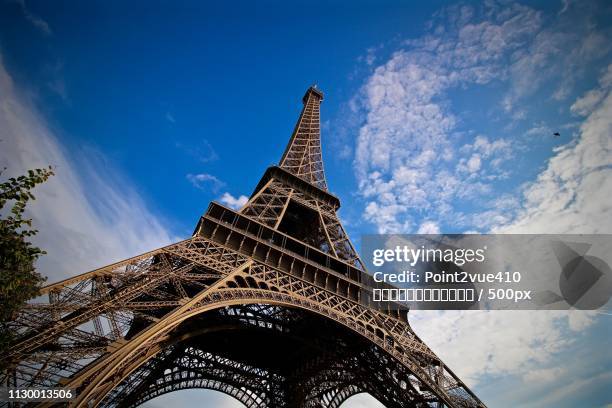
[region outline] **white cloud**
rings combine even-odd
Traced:
[[[567,334],[569,314],[563,311],[498,311],[411,311],[410,320],[415,331],[465,382],[472,386],[476,385],[478,381],[488,376],[513,375],[523,376],[527,372],[542,366],[573,342],[575,337]]]
[[[570,110],[573,113],[582,116],[588,116],[599,104],[607,94],[612,85],[612,65],[610,63],[599,79],[600,89],[594,89],[587,92],[583,96],[579,98],[571,105]]]
[[[497,153],[502,152],[507,155],[511,153],[511,147],[510,142],[506,140],[500,139],[494,141],[490,141],[486,136],[480,135],[475,138],[473,145],[467,145],[467,147],[471,147],[474,151],[481,153],[484,157],[491,157]]]
[[[480,155],[476,154],[473,154],[467,162],[467,170],[471,173],[477,172],[481,167],[481,160]]]
[[[239,209],[240,208],[245,204],[246,204],[248,200],[248,196],[240,195],[239,197],[235,197],[231,194],[229,192],[225,192],[219,199],[220,202],[226,205],[231,208],[235,209]]]
[[[610,64],[605,70],[599,80],[600,86],[604,88],[608,88],[612,87],[612,64]]]
[[[568,313],[568,323],[569,327],[572,331],[577,332],[587,328],[593,324],[597,315],[597,311],[570,310]]]
[[[576,335],[588,333],[588,328],[596,323],[597,313],[590,311],[569,310],[528,312],[522,311],[472,311],[411,312],[413,328],[461,377],[474,384],[487,375],[517,375],[527,382],[550,383],[565,375],[565,380],[577,385],[570,372],[559,366],[541,368],[554,360],[577,340]],[[612,98],[609,86],[597,89],[605,94],[580,127],[580,136],[577,141],[560,148],[534,182],[526,188],[522,202],[507,196],[496,200],[499,213],[510,212],[511,216],[493,220],[493,231],[500,233],[610,233],[612,229],[612,205],[608,199],[612,194]],[[567,394],[561,386],[535,406],[550,406]],[[560,358],[567,367],[579,366],[577,357],[571,355]],[[590,382],[580,380],[576,390],[586,387]],[[484,218],[491,219],[493,214],[483,213]]]
[[[439,226],[436,222],[430,221],[425,221],[420,225],[418,230],[417,233],[420,234],[439,234],[440,230]]]
[[[377,58],[376,54],[379,49],[383,47],[379,46],[373,46],[375,47],[370,47],[366,50],[366,54],[361,56],[359,56],[357,60],[360,62],[364,62],[367,66],[371,66],[376,62]]]
[[[470,221],[483,218],[462,214],[457,208],[457,201],[464,205],[469,201],[480,205],[491,197],[501,180],[508,180],[517,167],[510,164],[517,152],[531,149],[533,142],[481,135],[459,148],[457,143],[467,136],[458,130],[460,120],[452,110],[449,91],[488,84],[506,84],[509,92],[501,95],[511,116],[525,117],[524,109],[517,110],[514,105],[548,85],[566,83],[568,92],[589,63],[606,54],[611,47],[601,41],[603,35],[594,24],[588,24],[589,15],[564,13],[555,24],[544,25],[541,13],[531,8],[515,4],[500,6],[493,1],[478,9],[468,6],[453,6],[442,11],[432,22],[430,33],[418,39],[408,41],[384,63],[374,69],[353,104],[361,101],[362,126],[359,130],[354,163],[360,195],[365,199],[364,219],[376,225],[378,232],[410,232],[418,227],[420,219],[436,218],[440,224],[458,228],[474,228]],[[596,91],[573,105],[572,112],[584,114],[601,100]],[[547,142],[554,130],[541,121],[525,132],[525,136],[544,135]],[[486,222],[490,226],[510,219],[509,214],[499,214],[495,222]],[[612,82],[612,69],[608,69],[600,82]],[[565,30],[568,23],[576,26],[576,30]]]
[[[171,234],[141,200],[134,188],[125,182],[119,182],[107,164],[94,169],[83,166],[77,167],[52,133],[45,121],[29,101],[21,95],[0,60],[0,146],[0,162],[8,168],[5,176],[18,175],[31,168],[54,165],[56,175],[43,185],[36,187],[34,194],[38,198],[29,205],[29,214],[33,219],[34,227],[40,231],[33,241],[49,253],[39,260],[39,270],[49,276],[50,282],[64,278],[168,244],[173,240]],[[80,160],[99,162],[100,158],[94,155]]]
[[[576,100],[570,108],[571,112],[579,115],[584,116],[588,115],[599,102],[604,98],[605,94],[602,90],[596,89],[598,90],[592,90],[588,92],[582,97]]]
[[[555,155],[548,160],[546,168],[538,175],[537,179],[524,189],[521,212],[514,218],[493,228],[494,233],[612,233],[612,205],[608,199],[612,194],[612,97],[610,86],[602,79],[602,87],[589,91],[586,95],[592,95],[594,91],[603,95],[589,107],[590,113],[580,127],[577,141],[566,144],[557,149]],[[581,97],[573,106],[585,98]]]
[[[541,137],[551,137],[553,133],[552,129],[550,127],[543,123],[538,123],[526,131],[524,135],[532,137],[534,136]]]
[[[375,68],[363,87],[363,125],[360,129],[355,156],[355,168],[360,192],[365,201],[364,218],[375,224],[379,232],[412,232],[431,220],[439,225],[452,223],[483,231],[541,233],[612,233],[612,161],[612,99],[606,84],[612,83],[612,66],[605,72],[593,97],[575,103],[572,112],[587,116],[576,140],[555,149],[551,158],[535,180],[517,193],[495,194],[491,181],[509,177],[503,167],[519,150],[528,148],[508,139],[478,136],[466,145],[458,128],[461,120],[452,110],[448,90],[491,83],[508,85],[501,97],[509,117],[526,117],[525,111],[516,109],[529,97],[549,84],[558,98],[568,98],[576,80],[587,64],[610,50],[591,25],[575,22],[581,28],[567,32],[560,26],[543,27],[541,14],[527,7],[510,5],[502,10],[495,7],[480,18],[470,6],[440,12],[441,24],[434,20],[430,34],[420,39],[406,42],[407,47],[395,52],[387,62]],[[594,313],[582,311],[495,312],[477,311],[412,311],[409,318],[415,330],[458,375],[472,385],[496,376],[514,376],[521,380],[530,371],[543,382],[552,375],[571,376],[554,366],[561,361],[571,367],[580,365],[578,358],[566,351],[598,321]],[[455,204],[475,196],[482,211],[465,214]],[[553,134],[545,123],[537,123],[529,134]],[[571,23],[569,13],[563,13],[565,24]]]
[[[198,174],[187,174],[186,178],[193,186],[199,189],[203,190],[209,188],[214,192],[218,191],[219,188],[226,184],[220,180],[216,177],[210,174],[204,173]]]
[[[473,84],[485,84],[508,76],[508,55],[525,46],[530,38],[540,29],[540,14],[532,9],[517,5],[512,5],[502,10],[496,8],[480,20],[474,16],[476,11],[467,7],[449,10],[450,29],[439,28],[423,38],[406,42],[406,48],[395,52],[386,63],[376,68],[365,84],[362,92],[365,123],[360,129],[355,156],[355,166],[360,192],[366,200],[365,218],[376,225],[379,232],[407,232],[416,225],[414,217],[436,217],[442,222],[453,222],[461,217],[452,211],[454,199],[472,200],[490,192],[490,181],[508,177],[502,166],[513,155],[510,143],[502,138],[491,139],[483,135],[477,137],[473,143],[465,145],[457,155],[456,140],[461,136],[455,133],[458,120],[450,110],[445,97],[451,88]]]

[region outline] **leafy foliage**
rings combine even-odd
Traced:
[[[44,182],[55,173],[50,168],[30,170],[24,175],[0,183],[0,353],[5,351],[12,337],[7,323],[14,319],[18,312],[28,300],[38,295],[41,286],[46,279],[35,270],[35,261],[45,252],[27,240],[38,232],[32,226],[32,220],[23,217],[28,201],[36,199],[31,191],[35,186]]]

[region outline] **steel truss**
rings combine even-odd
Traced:
[[[50,387],[59,385],[77,390],[76,406],[135,406],[164,393],[190,388],[206,388],[224,392],[250,407],[337,407],[355,393],[367,392],[389,407],[481,407],[485,406],[410,328],[405,310],[373,308],[370,290],[365,283],[365,269],[336,214],[340,201],[326,190],[320,147],[319,114],[322,92],[310,87],[304,98],[305,107],[279,167],[269,168],[247,204],[238,212],[212,202],[191,238],[45,287],[42,291],[49,301],[32,302],[11,325],[18,338],[2,361],[8,368],[2,373],[2,383],[11,386]]]

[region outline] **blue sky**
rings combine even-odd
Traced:
[[[222,8],[209,4],[175,6],[163,1],[156,5],[135,2],[130,5],[101,2],[74,4],[64,7],[44,2],[28,3],[28,12],[44,17],[51,33],[46,35],[27,22],[17,4],[3,4],[2,39],[3,61],[13,74],[35,89],[42,106],[61,128],[62,140],[72,152],[90,148],[103,152],[125,176],[133,180],[152,207],[172,219],[170,223],[178,235],[187,234],[207,204],[217,194],[209,189],[194,190],[185,174],[209,173],[220,179],[232,194],[249,194],[265,167],[279,159],[301,108],[301,95],[315,81],[327,94],[323,114],[328,123],[341,116],[343,105],[361,84],[354,74],[358,59],[367,49],[397,35],[412,35],[404,28],[419,25],[435,8],[415,12],[390,3],[379,10],[366,3],[350,6],[339,3],[332,8],[312,3],[285,5],[280,2],[263,5],[244,3]],[[350,159],[340,162],[327,160],[328,176],[337,193],[347,196],[353,188]],[[332,157],[331,131],[325,144],[326,157]],[[233,143],[226,143],[231,135],[236,135]],[[406,16],[416,23],[407,25]],[[167,194],[170,184],[174,194]],[[253,148],[262,154],[252,155]]]
[[[322,108],[323,151],[329,188],[342,199],[341,217],[357,245],[362,232],[437,232],[612,233],[612,95],[612,6],[608,3],[567,1],[460,3],[426,2],[276,2],[248,3],[90,2],[0,2],[1,163],[14,173],[45,164],[57,165],[57,175],[40,193],[31,213],[41,232],[37,242],[50,253],[39,265],[52,281],[189,236],[200,214],[214,198],[233,205],[252,191],[266,167],[278,161],[300,112],[302,93],[314,82],[326,93]],[[578,406],[577,401],[587,395],[586,407],[603,407],[612,402],[609,391],[611,361],[605,345],[611,335],[609,315],[576,312],[524,314],[444,312],[414,314],[414,329],[492,406]],[[523,393],[508,393],[509,383]]]

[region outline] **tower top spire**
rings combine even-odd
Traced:
[[[320,131],[320,105],[323,99],[323,92],[318,89],[316,85],[312,85],[306,92],[303,98],[304,106],[288,144],[280,161],[279,166],[297,176],[323,190],[327,190],[327,186],[325,176],[321,150]]]
[[[312,94],[319,98],[319,103],[324,99],[324,95],[322,91],[318,89],[317,84],[313,84],[313,85],[309,87],[304,96],[302,100],[305,105],[308,97]]]

